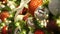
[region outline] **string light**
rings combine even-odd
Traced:
[[[57,19],[57,23],[60,28],[60,19]]]
[[[15,25],[18,26],[20,25],[18,21]]]

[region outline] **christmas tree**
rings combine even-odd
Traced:
[[[59,13],[60,9],[59,10],[60,6],[59,8],[60,5],[60,1],[59,3],[60,0],[0,0],[0,34],[60,34],[60,11]]]

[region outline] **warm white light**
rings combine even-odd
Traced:
[[[2,26],[5,26],[4,22],[3,24],[2,22]]]
[[[12,13],[9,17],[13,17]]]
[[[6,7],[4,6],[6,5],[1,5],[2,8]]]
[[[60,19],[57,19],[57,23],[60,28]]]
[[[43,21],[41,21],[41,27],[45,26],[44,25]]]
[[[16,7],[13,5],[11,5],[10,8],[13,9]]]
[[[24,29],[23,33],[26,34],[26,31]]]
[[[6,23],[8,23],[8,20],[5,20]]]
[[[8,30],[8,27],[6,27],[6,30]]]
[[[24,15],[19,15],[15,18],[16,20],[14,21],[23,20]]]
[[[19,22],[18,23],[17,21],[16,26],[19,26]]]
[[[5,1],[2,2],[5,3]]]
[[[12,21],[9,21],[10,24]]]

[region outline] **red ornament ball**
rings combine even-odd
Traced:
[[[2,29],[2,34],[7,34],[7,26],[4,26]]]
[[[44,34],[46,33],[42,30],[36,30],[34,34]]]
[[[34,15],[34,12],[37,7],[42,5],[43,4],[43,0],[31,0],[28,5],[29,9],[29,13],[33,15]]]
[[[0,18],[3,22],[4,21],[6,20],[4,19],[9,17],[9,13],[6,11],[2,12],[0,14]]]

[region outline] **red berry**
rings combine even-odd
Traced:
[[[42,5],[43,1],[44,0],[31,0],[29,4],[28,3],[29,9],[29,14],[30,12],[33,16],[34,14],[34,12],[37,7]]]
[[[7,26],[4,26],[2,29],[2,34],[7,34]]]
[[[0,13],[0,18],[3,22],[4,21],[6,20],[4,19],[9,17],[9,13],[7,11],[3,11],[5,12]]]
[[[40,30],[36,30],[34,34],[45,34],[44,31]]]

